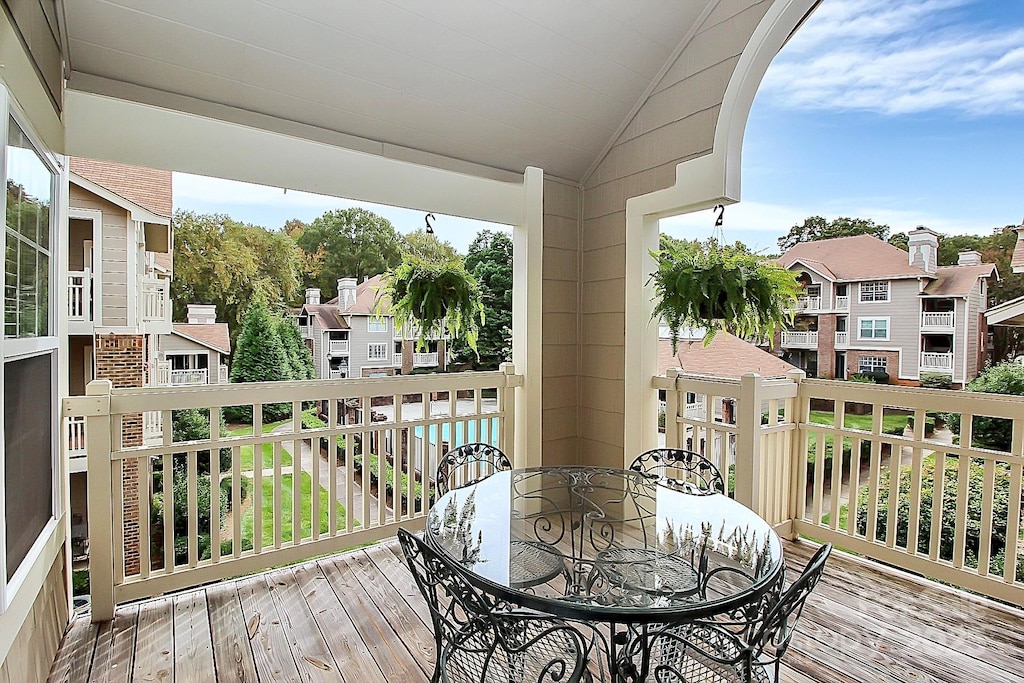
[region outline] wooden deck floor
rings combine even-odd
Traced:
[[[115,620],[98,628],[82,617],[69,626],[49,681],[113,683],[231,681],[344,681],[348,683],[427,682],[432,664],[432,641],[427,610],[400,558],[400,548],[392,542],[292,567],[119,608]],[[1024,682],[1024,614],[900,573],[864,564],[835,552],[805,611],[784,669],[783,680],[794,683],[997,682]],[[810,556],[810,547],[788,543],[787,558],[796,572]]]

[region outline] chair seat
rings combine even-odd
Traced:
[[[596,559],[596,570],[608,582],[617,586],[659,596],[688,596],[696,593],[699,585],[697,571],[688,560],[677,555],[667,554],[649,549],[615,548],[598,552]]]
[[[531,541],[513,540],[510,544],[510,584],[514,587],[530,587],[545,583],[557,577],[565,571],[565,564],[562,556],[545,544]]]
[[[767,668],[755,663],[751,666],[751,678],[746,678],[743,645],[735,635],[724,629],[713,625],[694,625],[669,628],[651,637],[651,679],[660,683],[748,683],[774,683],[772,672]]]

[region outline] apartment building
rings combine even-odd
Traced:
[[[172,213],[171,172],[73,157],[69,158],[67,311],[69,395],[84,395],[87,384],[94,379],[110,379],[115,387],[142,387],[153,383],[153,376],[146,370],[157,363],[157,336],[172,333],[170,290],[172,270],[171,217]],[[87,556],[85,418],[73,418],[65,423],[65,438],[69,461],[72,526],[72,554],[76,560]],[[161,433],[160,414],[141,413],[124,421],[121,437],[125,445],[142,445],[147,435],[154,439]],[[124,475],[125,506],[138,499],[138,474],[128,468]],[[126,530],[138,522],[126,517]]]
[[[987,306],[987,281],[997,275],[995,264],[983,263],[977,251],[961,252],[956,266],[937,266],[938,234],[921,226],[909,234],[909,253],[869,235],[801,243],[788,251],[777,262],[793,272],[803,287],[792,328],[779,334],[775,345],[783,359],[803,369],[812,377],[845,378],[854,373],[880,370],[889,374],[891,382],[915,384],[927,373],[948,374],[954,385],[964,385],[977,375],[984,364],[987,328],[984,317]]]
[[[216,309],[215,305],[187,304],[187,323],[173,323],[170,334],[159,335],[156,340],[156,363],[149,368],[154,374],[150,383],[157,386],[167,386],[228,383],[229,379],[227,361],[231,352],[229,327],[227,323],[216,321]]]
[[[300,330],[312,352],[318,379],[343,379],[353,377],[374,377],[407,374],[418,368],[434,368],[443,371],[447,365],[445,340],[441,338],[427,340],[425,347],[418,347],[413,335],[396,328],[394,317],[388,314],[386,305],[377,311],[377,292],[381,285],[381,276],[377,275],[358,284],[355,278],[338,279],[338,296],[321,304],[319,288],[306,289],[305,303],[299,311],[297,319]]]

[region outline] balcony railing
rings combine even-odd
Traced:
[[[670,369],[668,377],[655,377],[653,387],[666,391],[666,446],[698,449],[722,470],[734,473],[734,496],[789,536],[803,535],[831,543],[867,557],[1015,604],[1024,604],[1024,567],[1020,561],[1024,499],[1024,440],[1015,436],[1024,433],[1024,397],[806,379],[800,371],[792,371],[788,378],[767,380],[750,373],[738,380],[684,375]],[[693,393],[736,402],[736,426],[710,419],[696,420],[684,398]],[[975,433],[976,425],[1006,423],[1008,446],[993,445],[991,431]],[[957,427],[925,427],[945,412],[955,415]]]
[[[438,352],[426,352],[424,353],[413,353],[413,367],[432,367],[438,365]]]
[[[796,311],[808,311],[808,312],[821,310],[821,296],[802,296],[797,299],[795,307]]]
[[[234,384],[179,388],[112,389],[107,380],[90,382],[86,396],[65,399],[65,418],[86,421],[90,550],[90,584],[93,621],[109,621],[117,604],[305,559],[393,536],[399,526],[420,526],[432,501],[429,473],[435,470],[439,454],[463,442],[486,441],[503,449],[517,466],[530,465],[513,450],[515,390],[523,381],[508,364],[501,371],[330,382],[249,383],[243,395],[254,420],[251,432],[235,435],[220,433],[221,411],[243,398]],[[159,412],[166,426],[174,409],[188,407],[208,409],[212,435],[205,440],[170,443],[165,429],[161,444],[126,445],[119,425],[141,413]],[[304,429],[303,406],[313,404],[327,411],[323,427]],[[349,413],[350,399],[372,403],[373,409]],[[285,427],[264,432],[263,425],[285,414]],[[215,486],[230,493],[225,498],[203,494]],[[154,516],[154,510],[181,510],[185,513]],[[303,448],[323,456],[302,458]],[[163,501],[158,509],[151,504],[151,496]],[[222,508],[244,501],[235,511]]]
[[[349,344],[348,340],[332,340],[334,339],[328,341],[328,354],[332,356],[347,355],[349,352]]]
[[[837,331],[835,334],[835,344],[836,348],[848,346],[849,342],[849,333],[846,331]]]
[[[66,431],[66,442],[67,454],[71,457],[77,457],[86,455],[85,420],[84,416],[76,416],[65,419]]]
[[[227,365],[220,364],[218,368],[218,384],[224,384],[229,382],[229,369]]]
[[[348,369],[329,369],[329,379],[346,379],[348,375]]]
[[[953,368],[953,353],[946,353],[922,352],[920,355],[920,371],[952,372]]]
[[[161,442],[163,434],[163,415],[161,411],[148,411],[143,414],[143,433],[144,441],[148,444]]]
[[[788,331],[782,333],[782,337],[781,342],[784,347],[813,348],[817,348],[818,342],[818,332],[800,331]]]
[[[841,296],[835,296],[835,307],[837,311],[848,311],[850,307],[850,299],[848,295]]]
[[[150,331],[160,333],[169,333],[171,329],[171,319],[172,309],[170,297],[170,279],[142,278],[141,289],[139,303],[141,321],[147,325]]]
[[[954,312],[922,312],[921,317],[921,325],[922,331],[930,329],[951,330],[954,328]]]
[[[68,322],[89,322],[93,321],[92,307],[91,274],[90,269],[82,271],[68,271]]]
[[[205,369],[172,369],[169,373],[169,383],[171,386],[182,385],[200,385],[209,383],[209,370]]]

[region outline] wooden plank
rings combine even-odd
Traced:
[[[343,561],[347,557],[343,555],[336,558],[334,562],[324,562],[320,565],[332,588],[338,596],[363,641],[369,648],[372,657],[389,681],[426,681],[427,676],[421,667],[431,667],[430,663],[417,662],[401,642],[402,634],[396,632],[385,615],[381,614],[365,590],[361,580]]]
[[[233,582],[219,584],[207,590],[207,599],[214,659],[219,683],[256,683],[257,679],[254,660],[246,625],[238,595]]]
[[[174,600],[173,623],[174,645],[174,675],[177,680],[190,682],[216,681],[210,625],[205,592],[200,590],[176,596]]]
[[[131,677],[134,663],[138,616],[139,612],[137,605],[118,608],[112,621],[101,624],[96,640],[92,666],[89,678],[90,683],[127,683]]]
[[[317,623],[314,619],[291,570],[284,570],[266,575],[271,595],[282,618],[289,641],[294,661],[302,676],[302,681],[316,681],[333,682],[337,681],[341,670],[333,657]]]
[[[255,664],[257,675],[261,681],[302,681],[290,652],[288,639],[265,580],[262,576],[253,576],[238,582],[238,593]]]
[[[89,618],[80,615],[70,625],[61,643],[60,648],[51,668],[47,683],[84,683],[88,680],[89,672],[91,668],[96,638],[100,629],[99,624],[93,624]]]
[[[173,680],[174,670],[174,634],[172,613],[173,603],[169,597],[141,603],[139,611],[134,664],[132,676],[134,680],[143,681],[156,680],[154,681]]]
[[[366,552],[378,569],[388,579],[394,588],[416,613],[426,628],[432,631],[432,623],[429,609],[418,588],[407,564],[400,545],[396,543],[381,544],[378,552]]]
[[[374,660],[371,652],[358,633],[352,621],[318,564],[306,564],[294,569],[295,580],[315,622],[345,681],[353,683],[386,683],[386,679]]]

